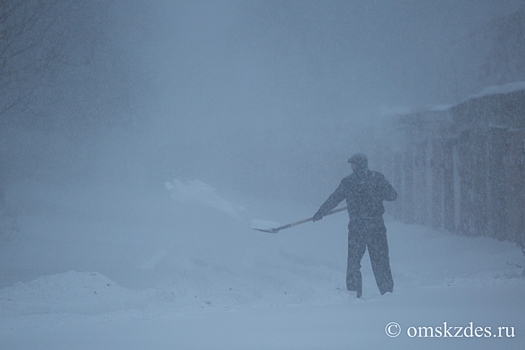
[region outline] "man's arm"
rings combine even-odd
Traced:
[[[392,186],[384,176],[382,176],[382,180],[383,184],[382,183],[383,200],[388,201],[393,201],[397,199],[397,193]]]
[[[313,218],[313,222],[321,220],[323,216],[324,216],[333,209],[343,200],[346,198],[346,186],[344,178],[338,187],[328,198],[321,206],[314,216]]]

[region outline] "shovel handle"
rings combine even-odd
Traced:
[[[287,226],[282,228],[288,228],[294,226],[311,221],[313,221],[313,217],[309,217],[311,218],[306,219],[293,223],[286,225]],[[347,205],[346,207],[335,209],[331,211],[324,215],[325,216],[331,215],[348,209]]]
[[[313,221],[313,217],[312,217],[292,223],[276,228],[267,231],[267,232],[276,233],[280,231],[281,230],[285,229],[302,224],[311,221]],[[345,207],[332,210],[323,216],[326,216],[340,212],[345,210],[349,207],[346,206]]]

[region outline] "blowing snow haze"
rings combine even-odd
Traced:
[[[525,104],[525,2],[521,0],[422,0],[266,1],[0,0],[0,349],[354,349],[525,349],[525,254],[525,192]],[[384,175],[397,193],[397,201],[387,202],[385,220],[377,197],[364,208],[377,208],[349,221],[352,209],[311,224],[309,218],[352,170],[346,160],[358,151],[367,154],[374,179]],[[355,269],[361,260],[362,297],[347,291],[346,272]],[[378,289],[374,276],[378,262],[390,269],[396,286]],[[366,245],[380,248],[361,259],[356,227],[373,233]],[[453,339],[446,332],[453,327],[484,334]],[[363,184],[362,198],[371,197],[379,182]],[[332,198],[355,193],[353,180]]]
[[[21,42],[36,43],[42,50],[34,52],[31,44],[24,47],[26,65],[7,65],[16,75],[4,70],[2,106],[2,162],[4,187],[21,179],[79,184],[132,181],[157,188],[170,179],[194,180],[254,193],[298,198],[327,193],[349,169],[344,161],[355,151],[366,151],[377,128],[384,128],[370,121],[390,111],[427,105],[456,103],[486,86],[479,81],[479,72],[464,64],[472,52],[462,50],[471,33],[492,19],[516,11],[523,1],[375,1],[157,1],[153,2],[97,1],[82,4],[54,1],[46,8],[38,24],[43,30],[26,30]],[[30,1],[25,3],[18,16],[24,17],[40,5]],[[38,68],[35,72],[26,70],[34,66]]]

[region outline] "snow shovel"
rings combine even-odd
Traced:
[[[306,219],[285,225],[281,226],[277,223],[267,221],[259,220],[252,220],[250,227],[255,230],[263,232],[273,233],[277,233],[281,230],[305,223],[313,220],[313,217],[311,217]],[[324,215],[325,216],[337,213],[343,211],[347,209],[347,207],[342,207],[344,208],[335,209],[331,211]],[[279,226],[279,227],[272,228],[272,226]]]

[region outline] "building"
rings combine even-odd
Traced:
[[[426,109],[395,116],[394,122],[403,143],[403,152],[388,152],[389,146],[385,144],[381,153],[386,166],[384,170],[392,180],[395,187],[399,189],[400,200],[389,208],[393,215],[404,222],[429,225],[469,236],[485,236],[516,242],[525,246],[525,82],[489,88],[459,104],[443,108]]]

